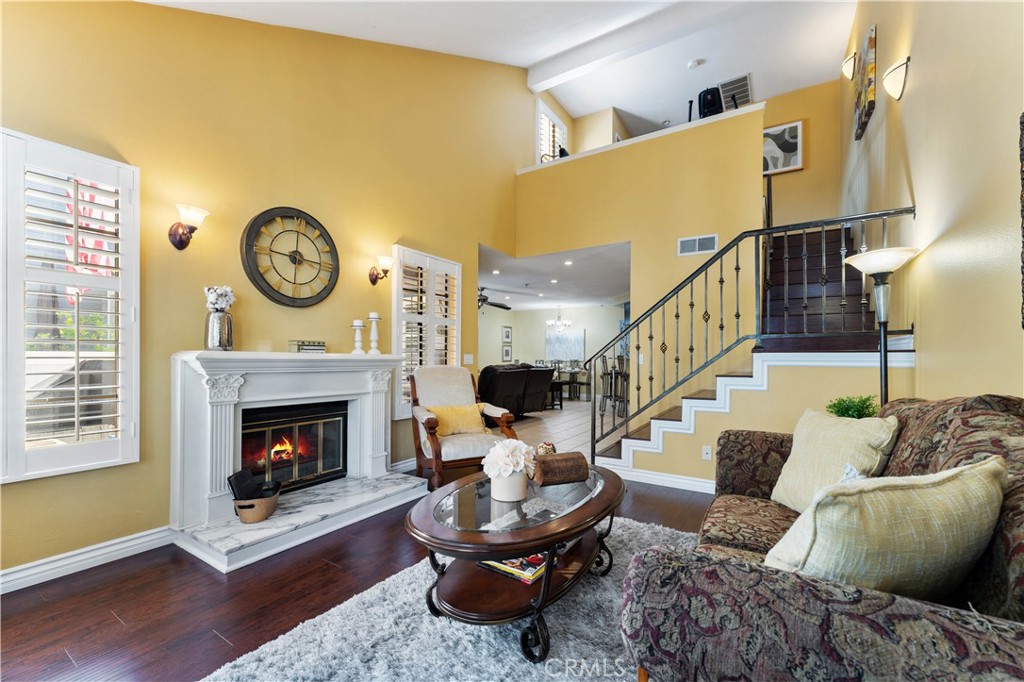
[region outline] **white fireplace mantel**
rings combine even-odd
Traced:
[[[348,477],[375,478],[387,473],[390,448],[390,386],[402,358],[394,355],[316,354],[230,351],[185,351],[172,355],[171,527],[179,530],[218,523],[235,518],[226,478],[241,468],[241,413],[243,409],[312,402],[348,400]]]

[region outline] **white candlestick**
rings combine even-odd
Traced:
[[[378,331],[378,322],[380,317],[376,312],[372,312],[368,315],[370,322],[370,347],[369,354],[381,354],[378,345],[379,336]]]
[[[363,344],[362,337],[362,330],[364,326],[362,320],[355,320],[352,326],[354,330],[354,347],[353,354],[365,354],[362,344]]]

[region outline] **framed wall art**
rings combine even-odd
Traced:
[[[802,138],[802,121],[797,121],[765,129],[763,133],[763,175],[768,175],[803,169]]]
[[[502,344],[512,344],[512,326],[502,326]]]
[[[855,127],[855,140],[861,139],[865,131],[875,106],[875,83],[876,67],[875,62],[876,40],[876,25],[871,25],[868,29],[860,53],[860,58],[856,61],[855,82],[857,90],[855,101],[854,121]]]
[[[512,362],[512,347],[509,343],[502,346],[502,363],[508,363]]]

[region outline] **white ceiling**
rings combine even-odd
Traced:
[[[545,309],[562,307],[621,304],[629,299],[630,283],[630,246],[628,242],[517,259],[482,245],[479,249],[479,284],[491,301],[508,304],[515,310]],[[565,261],[572,261],[572,265],[566,265]]]
[[[317,2],[245,1],[219,2],[153,2],[167,6],[457,55],[527,68],[527,84],[536,92],[548,90],[574,118],[615,106],[634,136],[687,121],[689,103],[700,91],[724,81],[749,73],[754,102],[837,78],[854,17],[855,2],[824,0],[816,2],[721,1],[649,2],[618,1],[600,2],[357,2],[322,0]],[[629,298],[628,243],[575,253],[571,274],[541,297],[520,291],[528,281],[531,288],[553,287],[544,276],[564,268],[565,255],[516,260],[481,246],[480,282],[517,309],[619,302]],[[695,69],[686,68],[694,58],[705,62]],[[494,268],[502,271],[500,278],[488,274]]]

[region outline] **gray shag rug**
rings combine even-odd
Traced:
[[[642,548],[656,545],[689,548],[695,545],[694,534],[618,517],[606,542],[614,557],[612,571],[605,577],[588,574],[567,595],[543,611],[552,641],[547,659],[537,665],[526,660],[519,649],[520,633],[527,621],[490,626],[464,624],[444,617],[435,618],[427,612],[424,592],[435,576],[426,559],[383,581],[334,608],[215,671],[207,680],[269,681],[310,680],[385,680],[399,682],[538,680],[636,680],[636,672],[628,658],[618,629],[623,578],[631,556]]]

